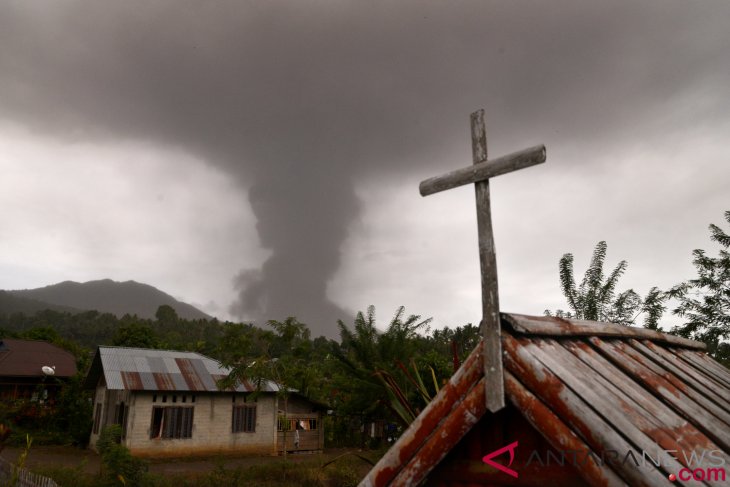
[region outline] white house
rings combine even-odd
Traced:
[[[276,454],[283,451],[285,437],[287,451],[315,451],[323,449],[324,435],[322,420],[322,407],[294,393],[289,394],[285,412],[283,399],[278,396],[279,387],[272,382],[264,383],[261,393],[254,395],[255,387],[249,383],[239,384],[235,390],[219,390],[217,383],[229,373],[219,362],[198,353],[149,349],[102,346],[98,348],[86,379],[86,386],[94,391],[94,418],[90,444],[94,449],[100,432],[106,425],[119,424],[122,428],[122,442],[134,455],[153,457],[165,456],[210,455],[222,453],[259,454]]]

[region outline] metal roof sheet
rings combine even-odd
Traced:
[[[201,391],[218,392],[217,381],[228,375],[229,370],[213,359],[198,353],[190,352],[120,347],[110,347],[102,346],[97,349],[87,381],[87,386],[91,387],[95,386],[95,378],[103,374],[107,389],[114,390],[179,391]],[[235,389],[239,392],[251,392],[256,389],[247,381],[243,384],[238,384]],[[266,380],[261,389],[268,392],[274,392],[278,390],[277,384]]]
[[[730,372],[704,353],[704,344],[648,330],[611,324],[509,314],[502,314],[502,338],[505,374],[505,397],[555,449],[592,452],[599,459],[607,452],[652,452],[658,449],[679,452],[712,452],[718,462],[730,467]],[[479,345],[461,367],[360,484],[364,487],[418,485],[427,479],[430,472],[482,417],[488,418],[485,401],[481,347]],[[678,453],[675,458],[666,458],[658,468],[653,464],[638,466],[631,462],[597,464],[589,461],[577,466],[585,485],[626,485],[673,486],[667,475],[694,465]],[[727,485],[723,481],[706,478],[705,485]]]

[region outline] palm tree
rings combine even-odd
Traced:
[[[355,318],[353,331],[341,321],[338,322],[341,334],[341,346],[335,350],[334,356],[342,365],[342,387],[348,394],[347,408],[353,413],[361,414],[365,417],[382,416],[387,409],[405,426],[417,416],[420,406],[427,404],[433,394],[426,388],[414,359],[419,353],[420,331],[426,329],[431,319],[422,320],[419,315],[410,315],[406,319],[404,306],[399,308],[383,333],[377,329],[375,322],[375,307],[369,306],[366,313],[359,312]],[[438,381],[434,380],[434,386],[438,390]]]
[[[625,260],[620,261],[610,274],[606,275],[603,270],[607,248],[606,241],[600,241],[596,246],[589,266],[580,284],[577,287],[574,275],[573,257],[571,253],[564,254],[559,262],[559,272],[561,288],[571,311],[556,310],[555,313],[545,309],[545,315],[615,323],[625,325],[633,325],[639,314],[646,313],[645,328],[658,329],[658,321],[664,310],[665,294],[654,286],[643,300],[633,289],[617,292],[618,281],[625,271],[628,265]]]

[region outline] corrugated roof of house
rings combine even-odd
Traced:
[[[42,366],[55,367],[54,377],[71,377],[77,372],[75,357],[69,352],[53,344],[43,341],[2,338],[0,342],[0,376],[13,377],[43,377]]]
[[[730,372],[703,352],[704,344],[655,331],[612,324],[502,313],[502,334],[506,398],[556,450],[592,451],[599,459],[604,452],[654,452],[658,449],[679,452],[710,452],[730,466]],[[419,485],[445,456],[486,413],[481,347],[479,345],[456,373],[360,484],[364,487]],[[627,485],[665,486],[676,485],[667,476],[686,467],[695,468],[681,455],[676,459],[666,458],[659,468],[650,463],[638,469],[633,462],[583,462],[577,468],[587,485]],[[728,485],[724,482],[705,479],[706,485]]]
[[[216,360],[195,352],[100,346],[96,353],[86,381],[87,387],[95,387],[102,373],[108,390],[155,391],[202,391],[215,392],[219,391],[217,383],[228,375],[229,369],[225,368]],[[257,390],[256,385],[247,381],[238,384],[235,390],[239,392],[250,392]],[[277,385],[271,381],[263,381],[260,391],[275,392],[279,390]]]

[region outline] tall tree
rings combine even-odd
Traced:
[[[157,310],[155,314],[156,319],[159,323],[168,324],[176,324],[180,319],[175,309],[168,305],[160,305]]]
[[[267,324],[274,329],[274,333],[264,333],[266,344],[262,349],[260,355],[251,357],[250,353],[252,349],[250,340],[241,341],[243,347],[238,354],[229,352],[221,364],[230,368],[229,375],[219,383],[221,387],[233,387],[237,382],[249,381],[256,385],[257,394],[266,382],[274,382],[277,386],[277,395],[283,407],[283,441],[285,446],[287,442],[289,399],[294,391],[307,396],[309,381],[313,379],[307,361],[309,357],[307,352],[311,350],[310,332],[306,324],[301,323],[294,317],[289,317],[283,321],[269,320]],[[283,450],[284,458],[288,455],[286,446]]]
[[[717,225],[709,224],[710,238],[721,246],[717,257],[708,256],[704,250],[699,249],[693,250],[693,263],[697,272],[697,277],[676,285],[669,291],[669,295],[680,302],[672,312],[685,320],[683,324],[674,328],[673,332],[683,336],[700,340],[706,343],[711,354],[730,366],[730,344],[723,341],[730,339],[730,236]],[[730,211],[724,211],[724,218],[730,225]]]
[[[422,346],[424,340],[419,333],[425,331],[431,319],[422,320],[419,315],[411,315],[406,318],[404,306],[399,308],[385,330],[381,332],[376,326],[375,310],[374,306],[369,306],[366,313],[358,312],[352,330],[341,321],[338,322],[341,335],[341,344],[339,348],[334,349],[334,356],[342,365],[341,375],[338,385],[344,399],[340,407],[344,413],[361,414],[364,418],[381,419],[389,416],[404,424],[408,424],[408,418],[424,406],[421,395],[413,378],[418,375],[414,360],[425,352]],[[406,402],[411,410],[411,414],[404,414],[402,407]],[[408,369],[407,365],[412,365],[412,370]]]
[[[129,323],[121,326],[116,330],[111,344],[116,346],[148,348],[160,348],[160,341],[155,331],[149,326],[140,322],[133,321]]]
[[[607,249],[606,241],[600,241],[595,247],[591,261],[580,284],[576,285],[573,263],[574,258],[571,253],[564,254],[559,262],[559,273],[561,288],[571,311],[556,310],[553,314],[550,310],[545,310],[545,315],[615,323],[625,325],[633,325],[636,319],[642,312],[646,313],[644,327],[657,329],[659,320],[664,310],[664,294],[656,287],[652,288],[643,300],[632,288],[618,293],[617,288],[618,282],[629,264],[623,259],[609,274],[603,273]]]

